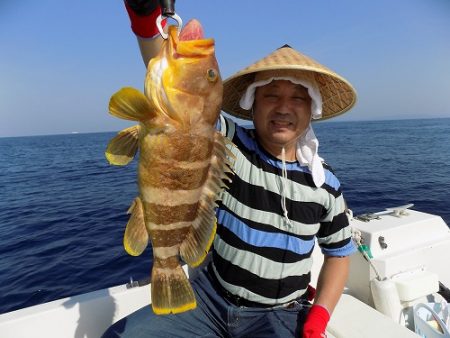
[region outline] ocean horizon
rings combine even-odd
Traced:
[[[81,133],[0,137],[0,230],[3,235],[0,240],[0,275],[1,313],[65,297],[126,283],[131,277],[136,280],[150,277],[151,267],[151,249],[147,249],[141,257],[128,256],[122,246],[122,236],[128,219],[127,210],[137,193],[136,176],[136,160],[124,167],[110,166],[104,156],[104,150],[116,132]],[[413,203],[412,209],[439,215],[450,225],[450,207],[448,203],[450,195],[450,118],[355,121],[325,121],[312,124],[320,143],[319,153],[333,169],[340,182],[348,205],[355,215],[383,210],[387,208]]]
[[[314,125],[325,123],[356,123],[375,122],[404,121],[427,120],[433,120],[450,119],[450,117],[444,116],[439,116],[437,117],[429,117],[425,118],[417,117],[406,117],[401,119],[394,117],[391,119],[364,119],[338,120],[334,119],[322,121],[313,121]],[[4,136],[0,135],[0,139],[5,138],[30,137],[49,136],[55,136],[74,135],[78,134],[83,135],[88,134],[111,133],[116,133],[121,130],[106,130],[104,131],[71,131],[52,133],[43,133],[24,135],[14,135]],[[241,125],[248,127],[252,127],[252,123],[249,123],[249,121],[238,119],[229,115],[226,116],[233,118]],[[131,122],[130,126],[133,124]]]

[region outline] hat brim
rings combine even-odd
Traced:
[[[322,116],[319,120],[325,120],[342,114],[352,108],[356,102],[356,91],[348,81],[334,72],[310,58],[296,51],[288,46],[278,49],[273,53],[252,65],[230,77],[224,81],[224,88],[222,110],[235,117],[247,120],[252,120],[251,112],[240,107],[239,102],[247,87],[254,82],[255,74],[262,71],[277,70],[288,70],[300,78],[305,77],[313,77],[318,85],[322,98],[323,103],[322,108]]]

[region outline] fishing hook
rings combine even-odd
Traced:
[[[171,18],[177,22],[178,29],[178,33],[180,33],[182,26],[182,20],[175,12],[174,5],[175,1],[167,0],[160,0],[161,9],[161,13],[158,17],[156,21],[156,24],[159,31],[161,35],[164,39],[168,39],[168,34],[164,32],[164,30],[162,26],[162,21],[167,18]]]
[[[182,26],[182,19],[175,13],[172,15],[167,16],[159,15],[156,21],[157,27],[161,35],[164,39],[168,39],[168,35],[164,30],[162,26],[162,21],[166,18],[170,18],[174,19],[177,23],[178,29],[178,34],[181,30]]]

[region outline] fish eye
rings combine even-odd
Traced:
[[[218,78],[218,74],[215,69],[211,69],[213,68],[209,69],[208,68],[206,75],[208,81],[212,82],[216,82]]]

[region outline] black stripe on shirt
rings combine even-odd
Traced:
[[[347,226],[349,225],[348,218],[345,212],[343,212],[333,217],[332,222],[322,222],[319,230],[317,234],[318,237],[326,237],[331,235],[341,230]]]
[[[302,289],[306,289],[310,281],[310,273],[299,276],[291,276],[275,280],[262,278],[248,271],[230,263],[218,255],[217,252],[213,251],[213,257],[214,265],[221,278],[228,283],[233,285],[242,287],[254,293],[267,298],[276,299],[282,298],[288,296],[298,290]]]
[[[319,245],[323,248],[328,249],[338,249],[343,247],[349,243],[352,239],[350,236],[349,238],[347,238],[338,242],[331,243],[327,244],[322,243]]]
[[[271,212],[280,215],[284,214],[281,208],[281,196],[277,193],[269,191],[262,187],[250,184],[244,181],[238,176],[238,175],[234,175],[231,185],[228,190],[228,193],[241,203],[254,209],[263,210],[267,212]],[[290,219],[305,224],[314,224],[319,223],[324,216],[326,212],[325,208],[319,203],[294,201],[290,199],[286,198],[286,206],[288,213]]]

